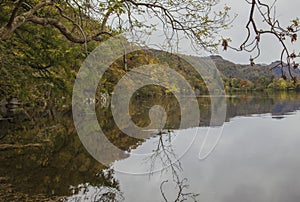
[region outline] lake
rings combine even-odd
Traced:
[[[141,98],[137,95],[131,99],[130,113],[134,122],[141,127],[149,125],[150,121],[148,113],[152,105],[160,105],[164,107],[168,115],[165,127],[160,131],[153,130],[150,136],[143,139],[137,139],[123,133],[114,123],[109,106],[97,106],[97,115],[99,123],[106,136],[112,143],[124,152],[108,153],[104,156],[111,166],[106,167],[99,163],[87,152],[77,135],[72,119],[72,114],[69,109],[47,113],[25,108],[15,113],[11,120],[1,120],[0,175],[0,198],[4,201],[42,200],[69,201],[173,201],[238,202],[270,202],[298,202],[300,198],[300,177],[298,173],[300,169],[300,126],[300,93],[290,92],[256,92],[254,93],[227,95],[226,100],[226,114],[224,123],[210,125],[211,114],[209,97],[199,97],[200,122],[198,127],[189,127],[178,130],[180,123],[180,108],[174,96]],[[106,146],[100,144],[99,149]]]

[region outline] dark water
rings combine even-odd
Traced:
[[[111,168],[104,167],[88,154],[77,136],[69,110],[52,113],[39,112],[26,108],[26,116],[22,110],[13,116],[13,120],[1,120],[1,144],[0,169],[1,201],[13,201],[17,196],[34,200],[41,196],[57,199],[61,196],[67,201],[189,201],[224,202],[270,201],[275,202],[280,201],[295,202],[300,200],[300,178],[298,173],[300,169],[300,126],[300,93],[258,93],[243,95],[228,96],[227,101],[226,123],[209,128],[210,110],[210,98],[199,98],[199,106],[201,110],[201,121],[198,127],[177,130],[180,120],[180,110],[174,97],[155,98],[155,97],[144,99],[136,97],[132,100],[131,113],[133,121],[142,127],[149,124],[148,109],[155,104],[162,105],[168,113],[167,128],[153,136],[143,140],[137,140],[122,133],[115,125],[109,109],[103,106],[98,107],[98,119],[108,139],[126,152],[106,154],[111,163]],[[215,140],[202,145],[208,133],[212,136],[216,136]],[[204,154],[208,154],[206,158],[202,158]]]

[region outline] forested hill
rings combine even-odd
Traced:
[[[265,64],[259,64],[251,66],[250,64],[248,65],[236,64],[230,61],[224,59],[220,56],[216,55],[209,56],[214,62],[219,70],[223,75],[224,77],[229,78],[237,78],[249,80],[253,82],[257,81],[260,77],[270,78],[272,79],[276,78],[278,79],[282,77],[282,72],[280,67],[275,67],[277,66],[279,62],[277,61],[267,65]],[[298,69],[291,69],[293,75],[297,77],[299,80],[300,76],[300,70]],[[283,69],[284,75],[286,75],[288,79],[290,78],[287,67]]]
[[[218,56],[212,55],[214,56],[210,56],[210,57],[216,65],[216,66],[221,73],[225,78],[237,78],[247,80],[254,82],[261,77],[264,77],[272,79],[276,77],[276,74],[267,66],[255,65],[253,66],[249,65],[251,64],[247,65],[236,64],[230,61],[224,59],[220,56]]]
[[[287,76],[284,79],[282,76],[282,71],[280,67],[274,68],[279,62],[274,62],[268,65],[261,64],[249,65],[236,64],[230,61],[224,59],[218,55],[214,55],[207,57],[203,57],[191,56],[195,62],[199,60],[200,64],[202,60],[206,60],[208,59],[213,61],[220,73],[224,82],[224,85],[227,91],[267,90],[291,90],[300,89],[300,73],[299,69],[292,70],[292,75],[297,77],[297,83],[295,83],[291,80],[289,75],[288,68],[283,68],[283,75]],[[194,69],[182,61],[177,59],[174,55],[166,54],[164,51],[152,50],[152,57],[158,58],[159,61],[168,63],[170,67],[174,68],[177,71],[182,72],[183,76],[188,75],[197,78],[197,79],[191,78],[187,78],[187,80],[197,83],[198,87],[203,88],[204,83],[194,82],[198,79],[201,79],[199,76],[195,76],[196,72],[190,69]],[[168,57],[164,56],[168,55]]]
[[[292,75],[296,77],[298,81],[294,85],[289,75],[288,68],[283,68],[277,67],[279,62],[274,62],[268,65],[264,64],[248,65],[236,64],[227,60],[223,59],[222,57],[217,55],[209,56],[213,61],[223,77],[227,89],[235,90],[248,89],[256,90],[273,89],[278,90],[295,89],[299,89],[300,70],[291,68]],[[286,78],[282,78],[282,71]]]

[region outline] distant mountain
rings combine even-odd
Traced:
[[[267,66],[274,69],[273,70],[273,71],[276,75],[276,77],[281,77],[282,73],[282,69],[280,67],[274,68],[274,67],[278,66],[279,63],[280,65],[280,61],[277,61],[272,63],[271,64]],[[299,68],[295,69],[291,68],[291,70],[292,74],[298,78],[299,80],[300,76],[300,70]],[[285,63],[283,70],[284,74],[290,79],[290,77],[287,66]]]
[[[277,67],[278,68],[273,68],[280,62],[278,61],[274,62],[268,65],[264,64],[258,64],[253,66],[249,65],[236,64],[227,60],[223,59],[221,56],[217,55],[212,55],[210,57],[216,65],[216,66],[221,73],[224,77],[225,78],[231,78],[235,77],[236,78],[245,79],[249,80],[253,82],[257,80],[258,78],[263,77],[270,78],[270,79],[274,78],[278,78],[282,77],[281,68]],[[300,70],[298,69],[291,69],[292,73],[298,78],[300,78]],[[287,67],[283,69],[284,73],[287,77],[288,78],[290,78],[288,71]]]

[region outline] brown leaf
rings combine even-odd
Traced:
[[[287,79],[286,75],[282,75],[282,77],[284,80],[288,80]]]
[[[290,32],[294,32],[294,29],[290,26],[286,29]]]
[[[224,38],[222,42],[223,50],[226,51],[228,47],[228,41],[225,39]]]
[[[296,58],[296,54],[294,53],[293,52],[290,56],[291,60],[292,59]]]
[[[295,42],[297,39],[297,34],[293,34],[291,37],[291,42]]]
[[[260,42],[260,35],[257,35],[255,38],[257,41],[258,42]]]
[[[255,65],[254,60],[253,58],[250,58],[250,65],[253,66]]]

